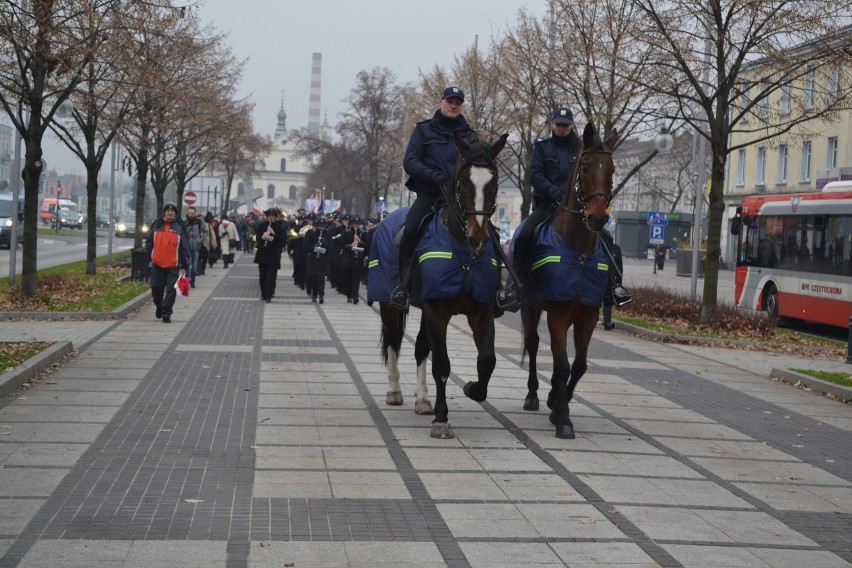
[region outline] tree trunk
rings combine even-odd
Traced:
[[[136,229],[134,239],[134,248],[138,249],[142,248],[142,241],[141,228],[144,222],[144,209],[146,189],[146,183],[148,172],[148,161],[147,150],[141,150],[139,154],[137,162],[136,191],[135,208],[136,206],[135,217]]]
[[[37,263],[37,239],[39,196],[39,182],[42,169],[42,131],[39,124],[40,120],[41,106],[33,108],[25,139],[26,148],[25,155],[25,161],[22,176],[25,190],[24,197],[24,226],[21,281],[21,294],[26,297],[32,297],[36,295],[38,282]]]
[[[97,204],[98,182],[97,178],[99,171],[98,165],[91,162],[87,162],[87,209],[86,213],[87,217],[87,241],[86,264],[86,275],[95,275],[97,272],[97,221],[96,217],[97,211]]]
[[[721,234],[724,211],[723,189],[725,180],[725,165],[724,154],[717,154],[721,150],[726,151],[725,144],[713,143],[713,158],[711,168],[711,188],[709,199],[707,241],[701,316],[700,321],[707,324],[718,301],[718,278],[719,260],[721,253]],[[692,254],[700,254],[700,243],[696,243]],[[700,218],[696,220],[697,224],[701,222]]]

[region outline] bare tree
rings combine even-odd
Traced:
[[[0,5],[0,69],[0,104],[21,136],[26,148],[22,175],[24,183],[24,225],[21,291],[24,296],[34,296],[38,282],[37,265],[38,186],[43,167],[43,137],[59,107],[79,85],[103,38],[100,34],[101,27],[112,20],[107,16],[114,10],[123,8],[118,0],[32,0],[28,2],[5,2]]]
[[[829,3],[806,0],[680,0],[663,3],[653,0],[632,0],[631,4],[638,10],[632,20],[636,41],[649,48],[641,60],[662,69],[651,85],[645,77],[634,75],[628,79],[644,88],[659,90],[663,96],[677,103],[676,115],[695,128],[709,143],[712,153],[705,274],[701,317],[706,323],[716,305],[722,223],[724,214],[723,189],[728,155],[735,149],[728,146],[731,132],[747,127],[742,121],[750,115],[757,120],[762,101],[806,75],[814,68],[838,65],[842,59],[849,69],[848,30],[843,28],[852,10],[852,1],[842,0]],[[828,118],[850,104],[847,90],[834,96],[815,96],[808,112],[793,112],[772,117],[760,126],[761,139],[769,139],[811,120]],[[743,98],[755,82],[760,85],[753,97]]]
[[[98,177],[108,149],[127,112],[134,87],[128,80],[131,57],[135,48],[131,30],[135,29],[147,10],[145,5],[129,3],[120,11],[104,14],[100,23],[101,29],[90,34],[87,39],[94,44],[95,55],[85,68],[78,89],[72,93],[69,99],[73,105],[70,121],[55,120],[50,123],[50,128],[84,165],[87,173],[87,233],[86,274],[96,274],[97,266],[96,214],[98,187]],[[81,27],[91,24],[90,14],[79,14],[83,19]]]

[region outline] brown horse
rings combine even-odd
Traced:
[[[542,311],[546,311],[553,358],[553,371],[547,405],[551,409],[550,420],[556,428],[556,437],[574,439],[575,433],[569,415],[569,404],[576,386],[587,369],[587,351],[597,322],[600,305],[589,305],[578,297],[567,300],[531,300],[526,296],[521,310],[524,339],[524,352],[529,354],[528,394],[524,404],[524,410],[539,410],[536,358],[539,345],[538,325]],[[611,154],[619,136],[614,129],[605,141],[601,142],[593,125],[587,123],[583,135],[583,149],[574,166],[568,189],[552,221],[552,229],[575,254],[576,270],[582,271],[592,255],[600,257],[598,235],[608,221],[608,210],[612,197],[612,181],[614,167]],[[575,356],[573,364],[569,363],[567,352],[568,331],[573,326]],[[604,296],[601,288],[598,298]]]
[[[417,377],[415,413],[431,415],[432,409],[427,397],[425,360],[432,351],[432,374],[436,385],[435,414],[430,435],[435,438],[453,438],[454,434],[448,419],[448,408],[446,400],[446,386],[451,370],[447,347],[447,327],[453,315],[464,314],[471,329],[477,350],[477,381],[465,384],[464,393],[471,399],[480,402],[486,400],[488,383],[496,364],[494,318],[492,308],[497,286],[496,267],[491,275],[493,253],[489,232],[490,218],[496,209],[498,173],[496,157],[505,145],[509,134],[505,134],[492,144],[455,138],[458,157],[451,184],[445,191],[446,205],[437,214],[441,223],[449,233],[448,246],[416,252],[421,270],[427,269],[426,263],[445,263],[452,272],[449,280],[455,278],[464,283],[454,295],[433,294],[430,298],[411,302],[422,311],[420,327],[415,344],[415,359],[417,366]],[[392,405],[402,405],[399,378],[398,359],[405,329],[405,316],[386,301],[379,300],[382,323],[382,355],[388,370],[389,389],[385,403]],[[495,289],[487,291],[489,299],[485,302],[482,294],[466,289],[467,283],[477,278],[483,269]],[[371,267],[395,262],[396,251],[374,257],[371,249]],[[383,229],[384,221],[377,230],[375,239],[394,239],[389,235],[379,234]],[[421,276],[424,284],[429,277],[428,272]],[[368,281],[373,284],[373,271]]]

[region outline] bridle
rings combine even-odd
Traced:
[[[580,189],[580,169],[583,157],[587,155],[612,155],[612,151],[606,150],[589,149],[582,152],[576,161],[572,173],[570,186],[572,187],[579,205],[579,209],[569,209],[567,203],[561,207],[566,212],[579,215],[584,225],[588,226],[588,218],[586,208],[586,202],[598,197],[605,198],[607,210],[612,202],[613,196],[611,192],[597,191],[585,196]]]
[[[472,264],[485,248],[480,251],[475,251],[471,245],[468,218],[476,216],[484,216],[486,222],[490,224],[490,219],[497,207],[496,199],[489,210],[467,210],[462,203],[461,185],[462,179],[458,177],[455,180],[454,195],[450,195],[447,187],[441,183],[441,191],[449,207],[455,215],[458,222],[464,233],[465,240],[467,244]],[[474,158],[461,164],[455,171],[461,171],[469,167],[484,167],[496,175],[496,166],[490,155],[486,156],[481,150]]]

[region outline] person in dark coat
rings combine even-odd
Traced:
[[[366,250],[362,241],[366,234],[362,227],[362,220],[357,216],[352,216],[350,220],[349,231],[344,234],[343,251],[344,257],[342,276],[342,287],[346,290],[347,303],[359,304],[360,285],[365,269]]]
[[[514,236],[514,262],[520,274],[529,266],[529,256],[534,243],[532,242],[535,228],[549,218],[563,199],[582,143],[574,128],[573,115],[569,108],[559,107],[553,113],[551,123],[551,137],[536,141],[532,155],[530,169],[533,192],[533,210]]]
[[[151,229],[146,238],[146,248],[150,252],[151,270],[150,283],[153,301],[156,307],[156,318],[162,318],[163,323],[171,323],[171,317],[176,296],[175,284],[180,276],[185,275],[189,268],[190,253],[187,239],[181,223],[177,218],[177,206],[172,202],[164,204],[163,215],[152,224]]]
[[[309,291],[313,302],[324,303],[325,282],[329,269],[329,260],[328,256],[331,251],[331,234],[326,230],[327,220],[321,216],[317,216],[310,231],[306,234],[304,244],[307,254],[307,262],[306,273],[308,282],[306,286]]]
[[[430,119],[417,123],[409,141],[404,158],[404,170],[409,176],[406,185],[410,191],[415,192],[417,196],[408,213],[399,247],[399,262],[400,284],[391,294],[390,305],[401,311],[407,312],[409,303],[409,285],[413,268],[414,251],[419,239],[421,222],[432,210],[442,196],[442,187],[450,182],[458,157],[458,152],[454,142],[455,134],[467,139],[475,139],[475,133],[461,113],[465,96],[463,90],[457,87],[447,87],[443,92],[438,109]]]
[[[279,212],[276,208],[270,208],[264,212],[266,219],[256,224],[255,230],[257,237],[257,248],[255,254],[254,262],[258,265],[261,300],[270,303],[274,294],[277,276],[280,266],[281,254],[286,243],[284,226],[277,219]]]

